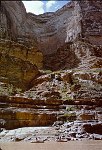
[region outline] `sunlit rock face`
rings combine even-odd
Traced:
[[[80,59],[74,49],[72,50],[70,42],[73,43],[79,39],[91,44],[100,46],[102,42],[102,19],[100,14],[101,10],[102,2],[100,1],[94,2],[96,1],[83,1],[85,2],[79,1],[73,1],[67,4],[60,9],[55,12],[51,13],[46,13],[38,16],[31,13],[26,13],[25,7],[24,7],[23,3],[18,1],[19,2],[2,1],[1,4],[1,12],[3,18],[2,20],[2,24],[4,24],[2,31],[2,38],[10,38],[13,40],[17,41],[17,42],[25,45],[30,48],[33,47],[39,50],[43,53],[44,57],[44,68],[55,70],[59,69],[68,68],[74,68],[79,66],[81,61]],[[66,53],[63,50],[65,47],[66,43],[69,43],[69,47]],[[52,67],[53,59],[55,62],[55,68]],[[41,56],[38,57],[43,61],[41,54],[36,53]],[[38,62],[39,66],[41,66],[41,62],[42,61]],[[30,59],[33,59],[31,55],[29,55]],[[59,53],[59,49],[62,49],[62,52],[60,51]],[[78,47],[77,46],[78,51],[80,51]],[[63,61],[63,64],[61,64],[61,61]],[[55,59],[55,55],[57,55],[56,57]],[[52,68],[50,66],[51,64]],[[89,55],[90,57],[90,52]]]
[[[35,38],[31,38],[31,36],[27,35],[27,33],[25,37],[25,31],[21,28],[25,26],[24,23],[24,22],[26,19],[26,12],[22,2],[17,1],[19,2],[2,1],[0,7],[0,21],[1,19],[0,28],[0,79],[1,83],[2,81],[7,83],[7,82],[16,86],[23,89],[27,89],[28,84],[32,81],[31,80],[35,78],[35,76],[39,74],[38,68],[39,69],[41,69],[43,66],[43,55],[39,50],[37,46],[37,42]]]
[[[88,40],[94,43],[96,41],[95,38],[98,39],[97,45],[98,44],[100,44],[101,40],[101,35],[102,30],[101,23],[101,14],[100,16],[102,2],[98,0],[98,3],[94,1],[90,2],[89,1],[79,2],[75,1],[69,3],[62,8],[57,11],[53,13],[47,13],[40,15],[36,16],[36,15],[30,13],[26,13],[26,11],[22,2],[15,2],[3,1],[5,2],[1,2],[2,9],[1,9],[3,16],[4,20],[3,22],[5,25],[5,30],[7,30],[8,26],[12,34],[11,36],[17,40],[21,42],[22,41],[31,46],[31,40],[34,45],[34,41],[43,53],[44,54],[50,54],[56,52],[58,48],[64,44],[66,42],[73,41],[77,38],[80,37],[89,38],[86,40]]]
[[[57,49],[58,48],[66,42],[71,41],[76,38],[79,33],[81,32],[80,23],[80,13],[79,15],[80,8],[79,4],[76,2],[72,2],[66,5],[55,13],[46,13],[42,15],[37,16],[33,14],[29,13],[27,14],[25,10],[24,6],[22,2],[15,2],[3,1],[5,2],[1,2],[2,20],[6,20],[6,23],[5,21],[2,23],[6,25],[3,27],[5,31],[5,34],[9,34],[9,38],[10,36],[14,39],[20,42],[24,42],[25,44],[30,46],[35,43],[43,53],[43,54],[47,54],[54,53]],[[10,29],[10,33],[8,33],[9,31]],[[8,27],[9,24],[9,29]]]
[[[85,1],[83,2],[73,1],[64,6],[64,7],[53,13],[46,13],[38,16],[30,13],[26,13],[26,9],[21,1],[15,2],[17,1],[2,1],[0,9],[1,15],[1,23],[0,27],[1,31],[1,39],[12,41],[16,43],[9,42],[8,45],[6,40],[4,45],[1,40],[0,47],[0,51],[2,55],[6,53],[10,57],[14,57],[23,61],[27,61],[32,65],[36,65],[40,69],[44,68],[54,70],[66,69],[77,68],[75,67],[82,68],[100,68],[102,65],[102,54],[101,56],[102,50],[102,39],[101,41],[102,35],[102,20],[100,15],[102,3],[101,1]],[[33,74],[32,77],[29,82],[33,80]],[[20,46],[19,44],[23,45],[25,46]],[[38,74],[34,74],[34,78],[35,76]],[[44,59],[42,58],[44,54]],[[9,65],[8,61],[7,62]]]
[[[30,48],[27,47],[23,45],[16,42],[14,42],[10,40],[1,40],[0,43],[0,81],[3,82],[7,83],[7,82],[16,86],[23,89],[27,89],[27,87],[32,80],[39,74],[38,68],[42,68],[43,64],[43,57],[42,53],[35,48],[34,47]]]
[[[26,13],[26,11],[22,2],[18,1],[19,2],[2,1],[1,3],[2,9],[1,9],[3,16],[3,24],[5,24],[5,30],[9,29],[10,31],[11,36],[14,39],[29,45],[30,46],[34,44],[35,43],[43,53],[44,54],[51,54],[57,51],[57,49],[65,43],[71,41],[73,41],[78,38],[85,38],[92,43],[100,45],[102,41],[102,36],[101,38],[102,32],[102,19],[100,13],[102,11],[101,6],[102,6],[102,2],[101,1],[95,2],[97,1],[89,1],[79,2],[77,1],[71,2],[64,6],[64,7],[53,13],[47,13],[40,15],[36,16],[36,15],[30,13]]]
[[[25,16],[26,12],[24,7],[23,6],[22,2],[18,2],[20,1],[16,2],[12,1],[13,2],[7,1],[3,1],[2,0],[0,9],[1,13],[1,18],[2,22],[1,26],[3,29],[4,31],[5,29],[5,34],[9,34],[8,35],[9,38],[13,37],[11,38],[16,39],[18,35],[19,32],[20,34],[21,25],[25,19]]]

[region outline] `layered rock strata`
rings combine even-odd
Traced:
[[[89,59],[94,61],[95,60],[99,59],[99,66],[101,62],[102,61],[98,58],[94,58],[96,57],[101,57],[101,53],[99,56],[100,51],[101,52],[101,48],[97,48],[101,45],[102,41],[101,39],[102,39],[101,35],[102,29],[101,8],[102,2],[100,1],[95,2],[94,0],[92,1],[86,1],[82,2],[74,1],[69,3],[62,8],[57,11],[53,13],[47,13],[40,15],[36,16],[36,15],[30,13],[26,13],[26,11],[22,2],[18,1],[19,2],[12,2],[12,8],[11,6],[11,2],[7,1],[2,1],[1,4],[1,21],[5,20],[6,21],[1,23],[1,37],[4,38],[10,38],[26,45],[29,47],[33,46],[36,47],[41,50],[44,55],[44,66],[46,69],[59,70],[57,69],[74,68],[80,66],[80,62],[84,64],[83,66],[87,67],[90,62]],[[83,44],[79,43],[83,46],[81,46],[78,44],[75,45],[75,40],[77,41],[79,38],[82,42],[82,39],[86,44]],[[82,59],[81,58],[78,53],[84,53],[84,54]],[[34,56],[29,55],[29,56],[32,61],[36,63],[32,57]],[[37,62],[38,66],[42,67],[41,62]],[[53,67],[52,63],[55,62],[55,68],[51,68]],[[91,49],[97,49],[96,52],[90,52],[92,51],[90,50],[95,51]],[[36,54],[41,56],[38,57],[42,59],[42,58],[41,54]],[[87,44],[91,42],[92,47]],[[91,53],[93,57],[89,58],[90,54]],[[96,48],[92,46],[96,44]],[[85,63],[89,61],[89,63]],[[6,7],[9,6],[8,8]],[[33,52],[32,50],[31,53]],[[97,63],[96,66],[98,65]]]
[[[22,89],[27,89],[27,87],[32,80],[39,74],[38,68],[42,68],[43,64],[42,65],[43,57],[42,53],[38,51],[38,50],[33,47],[29,49],[29,48],[24,46],[24,45],[17,43],[14,42],[9,40],[1,40],[0,43],[0,81],[3,82],[12,84]]]
[[[93,45],[87,42],[88,41],[77,40],[77,41],[64,44],[64,45],[57,49],[57,50],[58,51],[53,54],[51,54],[44,56],[44,67],[50,70],[54,71],[62,69],[81,68],[79,69],[97,68],[101,68],[102,66],[102,45],[98,46],[97,45]],[[53,64],[54,62],[54,66]]]
[[[76,116],[73,113],[68,115],[65,113],[69,113],[69,110],[67,111],[68,110],[70,105],[86,105],[91,106],[96,105],[96,107],[102,106],[102,87],[101,85],[102,81],[101,70],[97,69],[92,69],[87,71],[87,73],[84,71],[65,71],[53,73],[51,73],[47,75],[43,75],[39,77],[33,81],[31,87],[34,86],[31,89],[23,93],[17,94],[14,96],[3,96],[3,94],[0,98],[0,108],[1,114],[0,112],[1,126],[3,128],[10,129],[19,128],[17,127],[37,126],[46,126],[51,125],[56,121],[63,121],[63,122],[71,119],[71,118],[76,120]],[[79,116],[83,118],[86,113],[84,113]]]
[[[40,143],[44,143],[44,141],[48,141],[65,142],[72,140],[73,141],[79,140],[79,141],[88,139],[89,140],[102,140],[102,122],[101,124],[102,118],[102,109],[101,107],[91,106],[77,106],[71,105],[68,107],[67,105],[67,109],[69,109],[64,116],[60,115],[60,120],[62,117],[62,121],[57,121],[52,125],[54,126],[46,127],[26,127],[10,130],[1,130],[0,135],[0,142],[17,142],[15,141],[19,142],[19,141],[23,142]],[[63,123],[63,118],[65,122],[65,117],[67,121],[68,122]],[[84,113],[83,111],[84,108]],[[19,113],[18,114],[19,116]],[[38,118],[37,119],[38,121]]]
[[[53,124],[57,119],[57,114],[60,107],[59,107],[62,103],[62,101],[58,100],[47,100],[49,101],[43,100],[38,100],[40,99],[34,100],[30,98],[20,97],[19,96],[13,97],[1,96],[0,99],[0,108],[1,106],[0,113],[0,126],[1,128],[12,129],[21,127],[42,126],[48,126]]]

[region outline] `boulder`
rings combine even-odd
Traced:
[[[102,124],[100,123],[95,124],[91,125],[92,124],[87,124],[83,125],[83,129],[87,132],[89,133],[102,134]]]

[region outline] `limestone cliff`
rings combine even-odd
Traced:
[[[22,127],[46,126],[51,125],[56,121],[62,121],[61,124],[67,121],[71,121],[71,124],[60,126],[56,126],[56,130],[59,130],[57,135],[64,136],[69,135],[76,138],[78,137],[91,138],[91,136],[95,136],[94,133],[102,134],[102,108],[100,108],[102,105],[102,18],[101,14],[102,10],[102,0],[92,0],[90,1],[86,0],[84,1],[72,1],[54,13],[46,13],[38,16],[27,12],[22,2],[20,1],[1,1],[0,10],[0,61],[0,128],[12,129]],[[0,140],[5,139],[5,133],[4,132],[0,134]],[[79,123],[81,128],[79,133]],[[75,122],[75,120],[80,121],[82,122]],[[90,128],[92,135],[90,136]],[[28,140],[34,136],[30,136]],[[67,141],[70,137],[66,137]],[[21,89],[26,90],[21,92]],[[62,127],[64,131],[62,134]],[[9,138],[12,140],[13,136]],[[70,107],[69,105],[75,105]],[[96,127],[99,127],[97,131]]]
[[[31,13],[26,13],[26,9],[21,1],[14,2],[8,1],[2,1],[1,4],[1,34],[1,38],[10,38],[13,40],[26,45],[28,47],[33,47],[31,46],[38,48],[43,53],[44,57],[44,67],[49,70],[49,60],[51,65],[51,63],[53,55],[57,55],[57,50],[61,47],[63,47],[67,43],[71,42],[73,43],[74,41],[79,39],[92,44],[100,46],[102,42],[102,19],[100,13],[101,15],[102,9],[102,4],[101,0],[96,1],[92,0],[91,2],[86,0],[84,2],[80,1],[72,1],[67,4],[60,9],[55,12],[51,13],[46,13],[38,16]],[[75,55],[76,59],[72,58],[72,62],[77,62],[76,65],[68,65],[66,64],[62,67],[61,68],[65,67],[70,68],[74,68],[79,65],[80,59],[78,60],[77,56],[76,55],[74,51],[72,55],[70,56]],[[57,60],[61,67],[61,62],[62,60]],[[67,57],[63,60],[68,61]],[[54,70],[58,69],[60,68],[54,68]],[[69,55],[70,51],[66,54]]]
[[[24,23],[26,19],[26,11],[22,2],[20,1],[2,1],[0,7],[0,57],[0,77],[1,75],[0,81],[3,82],[1,81],[8,83],[13,84],[18,87],[22,89],[27,89],[27,87],[29,84],[39,73],[38,69],[41,69],[43,66],[43,55],[39,50],[37,46],[37,43],[36,38],[32,37],[30,33],[29,34],[25,36],[25,30],[21,29],[24,27]]]
[[[5,37],[5,36],[9,38],[11,37],[14,40],[16,40],[20,42],[23,42],[31,46],[31,43],[35,43],[44,54],[49,54],[55,52],[57,49],[58,48],[66,42],[70,41],[76,38],[79,33],[81,32],[80,21],[80,7],[78,3],[76,2],[72,2],[66,5],[61,9],[54,13],[47,13],[40,15],[36,16],[36,15],[30,13],[26,13],[26,11],[22,2],[20,1],[16,2],[6,1],[2,1],[1,4],[1,11],[2,19],[1,17],[3,27],[2,28],[2,34],[1,36]]]
[[[26,13],[25,7],[21,1],[13,2],[15,1],[2,1],[1,4],[2,19],[3,25],[4,23],[3,29],[5,32],[5,34],[9,34],[8,38],[10,36],[14,39],[20,42],[24,42],[24,43],[29,45],[29,41],[30,42],[30,46],[35,43],[43,53],[44,54],[50,54],[56,52],[59,47],[65,44],[65,42],[73,41],[77,38],[87,38],[87,40],[95,44],[96,44],[100,45],[102,41],[102,22],[101,15],[100,15],[102,11],[102,4],[101,0],[96,1],[92,0],[91,2],[86,0],[84,2],[80,1],[81,2],[75,1],[71,2],[64,6],[64,7],[53,13],[47,13],[40,15],[36,16],[36,15],[30,13]]]

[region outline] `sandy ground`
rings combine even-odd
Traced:
[[[13,142],[9,143],[11,142],[5,143],[0,143],[0,148],[3,150],[101,150],[102,148],[102,141],[70,141],[68,142],[53,142],[37,143],[32,143],[22,142],[24,143],[20,142]]]

